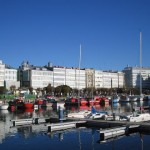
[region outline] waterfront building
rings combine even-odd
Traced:
[[[142,87],[145,88],[150,88],[150,68],[142,67],[143,68],[139,67],[132,67],[126,66],[128,67],[125,67],[123,71],[125,75],[125,86],[128,88],[139,88],[140,86],[140,77],[141,75],[142,83]]]
[[[119,71],[117,72],[118,76],[118,88],[124,88],[125,84],[124,73],[121,71]]]
[[[66,68],[65,75],[65,85],[67,85],[74,89],[77,88],[76,75],[76,69],[72,68]]]
[[[17,76],[17,69],[13,69],[7,66],[5,66],[5,77],[4,78],[6,90],[7,88],[9,90],[11,86],[14,86],[17,90],[20,86],[20,81],[18,81]]]
[[[95,75],[94,71],[96,70],[92,69],[85,69],[86,79],[86,88],[90,88],[95,87],[95,81],[94,83],[95,78],[94,73]]]
[[[5,72],[5,64],[2,63],[2,60],[0,60],[0,87],[4,86]]]
[[[40,67],[34,66],[29,64],[29,62],[23,62],[21,67],[19,67],[19,72],[20,76],[21,86],[29,87],[33,87],[34,89],[39,88],[43,88],[48,86],[50,83],[52,87],[56,87],[58,86],[65,85],[69,86],[73,89],[82,89],[91,87],[98,88],[122,88],[124,85],[124,75],[122,72],[114,71],[104,71],[100,70],[88,69],[71,68],[60,66],[50,66]]]
[[[32,87],[34,89],[47,87],[49,84],[53,85],[53,71],[50,71],[52,70],[45,68],[47,67],[41,67],[30,65],[28,61],[26,62],[24,61],[21,66],[20,66],[18,70],[19,74],[19,76],[22,88],[23,87]]]
[[[66,83],[66,68],[65,67],[61,67],[57,66],[59,67],[53,67],[53,87],[56,87],[61,85],[65,85]]]
[[[60,66],[50,66],[50,63],[48,63],[48,66],[41,67],[30,65],[28,61],[27,62],[23,62],[21,66],[19,67],[18,71],[21,84],[22,87],[33,87],[33,89],[47,87],[50,83],[52,87],[56,87],[62,85],[67,85],[74,89],[77,88],[77,89],[81,89],[85,88],[85,70],[80,69],[80,70],[77,68],[68,68]]]
[[[38,66],[30,65],[28,61],[24,61],[18,69],[18,80],[17,82],[17,70],[9,66],[4,64],[0,60],[0,86],[6,86],[7,90],[8,89],[13,85],[17,88],[21,86],[22,87],[33,87],[33,89],[42,88],[47,87],[50,83],[52,87],[56,87],[62,85],[67,85],[71,87],[73,89],[80,89],[93,87],[96,88],[123,88],[126,83],[126,87],[139,87],[140,73],[141,70],[143,88],[144,87],[149,87],[150,85],[150,68],[142,68],[140,71],[140,68],[136,67],[127,67],[122,71],[124,72],[114,71],[106,71],[91,69],[87,69],[71,68],[59,66],[54,66],[49,62],[47,66],[42,67]]]
[[[123,88],[124,84],[124,76],[123,72],[115,71],[109,71],[95,70],[95,88]]]
[[[80,69],[76,68],[75,71],[76,69],[76,81],[77,89],[81,89],[85,88],[86,83],[85,82],[85,69]]]
[[[62,85],[67,85],[74,89],[81,89],[85,88],[85,70],[83,69],[84,70],[80,69],[80,70],[77,68],[68,68],[59,66],[55,67],[57,66],[53,67],[53,74],[54,76],[53,78],[54,82],[53,80],[54,85],[53,83],[54,87],[56,87]]]
[[[99,70],[95,70],[95,75],[94,73],[95,79],[94,83],[95,81],[95,88],[103,88],[103,71]]]
[[[0,59],[0,86],[3,87],[4,87],[9,90],[11,86],[15,86],[15,88],[16,88],[20,87],[20,83],[21,82],[17,81],[17,69],[12,68],[12,67],[5,64],[3,64],[3,63]]]

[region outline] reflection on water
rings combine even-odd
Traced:
[[[48,132],[48,128],[44,125],[46,124],[30,125],[16,127],[12,127],[11,119],[15,119],[41,117],[50,117],[50,116],[54,117],[58,116],[58,110],[54,110],[52,108],[44,109],[32,111],[31,110],[11,112],[7,110],[1,110],[0,113],[0,150],[13,150],[11,149],[21,150],[29,149],[36,150],[40,150],[44,148],[44,150],[55,149],[55,150],[62,149],[68,149],[77,150],[81,149],[84,150],[97,150],[101,149],[110,150],[110,149],[115,150],[121,149],[122,150],[130,149],[135,150],[143,150],[141,149],[147,150],[150,148],[145,145],[149,144],[150,136],[146,135],[134,134],[127,137],[127,136],[118,137],[114,139],[110,139],[107,141],[100,141],[100,137],[99,130],[95,129],[87,128],[76,128],[62,131],[52,132]],[[106,110],[109,112],[115,112],[119,113],[124,112],[128,112],[132,111],[132,108],[136,107],[145,106],[149,106],[149,101],[145,101],[141,102],[133,102],[115,103],[111,106],[112,105],[102,105],[104,106],[97,105],[96,108],[98,110]],[[84,106],[79,107],[81,108],[71,106],[66,108],[65,112],[71,112],[80,110],[91,109],[90,107]]]

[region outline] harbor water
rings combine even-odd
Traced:
[[[94,128],[90,128],[82,127],[69,129],[61,131],[49,132],[46,125],[42,124],[36,124],[20,126],[13,126],[10,120],[15,119],[25,118],[40,117],[47,117],[51,116],[53,117],[58,115],[58,111],[51,108],[45,108],[47,109],[42,109],[34,111],[29,110],[23,111],[17,111],[13,112],[6,110],[1,110],[0,113],[0,150],[25,150],[29,149],[34,150],[60,150],[64,149],[79,150],[101,150],[99,149],[108,150],[146,150],[150,150],[149,145],[150,139],[150,135],[144,134],[135,133],[128,136],[121,136],[106,140],[107,141],[101,141],[100,136],[100,129]],[[133,104],[129,103],[124,103],[122,104],[116,104],[112,107],[108,106],[106,107],[101,107],[98,109],[105,109],[111,112],[113,107],[113,112],[122,111],[128,111],[132,108]],[[75,111],[77,108],[72,107],[67,109],[69,111]],[[144,102],[142,105],[149,105],[149,102]],[[141,106],[141,104],[137,103],[136,102],[135,106]]]

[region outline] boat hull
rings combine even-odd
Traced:
[[[0,110],[7,110],[9,106],[8,104],[4,104],[0,105]]]
[[[33,107],[33,103],[25,103],[24,106],[25,109],[32,109]]]

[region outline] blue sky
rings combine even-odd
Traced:
[[[0,0],[0,59],[6,64],[8,64],[16,68],[21,65],[22,61],[27,60],[34,65],[42,66],[46,65],[49,61],[53,63],[53,65],[57,65],[69,67],[79,67],[80,45],[82,45],[81,60],[81,68],[94,68],[100,70],[121,70],[128,65],[131,66],[139,65],[140,41],[140,31],[142,31],[142,65],[145,67],[149,67],[150,51],[150,0]]]

